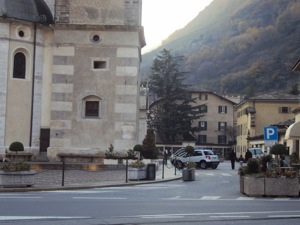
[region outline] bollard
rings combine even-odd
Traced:
[[[65,162],[66,161],[62,160],[62,186],[64,186],[64,178],[65,166]]]
[[[163,160],[162,173],[162,179],[164,179],[164,160]]]
[[[126,183],[128,183],[128,159],[126,159]]]

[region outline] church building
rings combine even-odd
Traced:
[[[22,142],[27,152],[31,152],[35,158],[44,153],[50,161],[59,160],[57,153],[99,154],[104,153],[112,143],[115,151],[124,153],[138,143],[139,138],[139,74],[141,58],[141,49],[145,44],[144,32],[141,23],[142,0],[0,0],[0,151],[0,155],[5,153],[12,142],[17,141]]]

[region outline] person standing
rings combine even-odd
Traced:
[[[233,149],[231,153],[230,154],[231,167],[233,171],[235,168],[236,155]]]

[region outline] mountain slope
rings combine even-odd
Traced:
[[[289,89],[295,82],[299,82],[299,74],[291,71],[292,66],[300,57],[300,0],[214,0],[206,9],[199,13],[197,17],[182,29],[175,32],[157,49],[144,55],[141,70],[143,78],[150,73],[150,69],[154,57],[164,48],[171,50],[171,54],[181,55],[185,56],[186,62],[183,70],[189,71],[186,81],[194,86],[204,88],[221,93],[230,93],[249,94],[255,92],[262,92],[276,89]]]

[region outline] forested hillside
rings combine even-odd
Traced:
[[[186,63],[183,70],[188,71],[187,78],[187,82],[195,86],[204,88],[224,94],[245,94],[275,90],[289,90],[297,81],[299,84],[299,74],[290,70],[300,57],[300,0],[214,0],[212,3],[184,28],[175,32],[157,49],[144,55],[141,70],[143,79],[150,73],[149,71],[155,56],[164,48],[171,50],[171,54],[181,55],[185,57]]]

